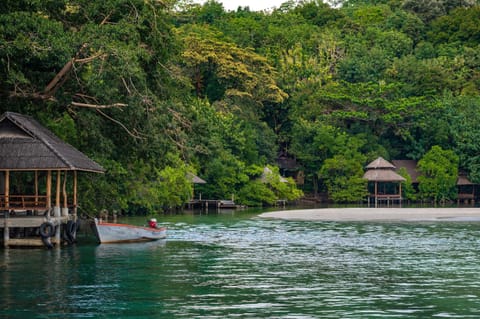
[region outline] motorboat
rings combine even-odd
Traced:
[[[165,227],[148,227],[125,224],[105,222],[100,219],[95,218],[93,227],[96,237],[101,244],[110,243],[133,242],[158,240],[166,238],[167,228]]]

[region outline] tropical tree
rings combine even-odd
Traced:
[[[293,201],[299,198],[303,195],[302,191],[298,189],[293,179],[291,178],[285,178],[280,175],[278,167],[269,165],[262,167],[254,165],[248,169],[250,180],[240,189],[237,197],[239,202],[246,205],[253,206],[271,205],[275,204],[277,200],[282,200]]]
[[[367,180],[363,179],[363,165],[366,158],[359,151],[363,143],[360,139],[353,137],[349,137],[345,134],[340,134],[337,138],[336,154],[332,157],[325,160],[320,170],[319,174],[328,190],[329,198],[336,202],[357,202],[363,200],[367,194]]]
[[[399,175],[405,178],[405,181],[402,182],[402,197],[408,200],[416,200],[417,198],[417,193],[414,188],[412,184],[412,179],[408,172],[407,172],[406,168],[402,167],[397,171]]]
[[[265,58],[248,49],[241,48],[226,39],[221,32],[206,26],[184,26],[178,30],[179,34],[183,39],[185,48],[182,54],[182,60],[186,74],[190,77],[195,93],[198,97],[207,97],[211,103],[229,98],[228,103],[223,104],[229,112],[234,107],[243,106],[237,102],[245,101],[244,106],[252,105],[258,108],[265,102],[281,103],[286,98],[286,94],[276,85],[274,69],[270,66]]]
[[[457,194],[456,189],[456,183],[458,176],[458,164],[459,160],[457,155],[452,150],[445,150],[438,146],[433,146],[430,151],[427,152],[418,163],[418,170],[420,174],[418,178],[420,195],[423,199],[428,199],[432,200],[436,203],[455,199]]]
[[[335,138],[338,133],[338,129],[332,126],[326,125],[319,121],[311,122],[301,119],[299,119],[294,125],[292,132],[290,151],[300,162],[305,172],[306,177],[311,183],[313,187],[313,193],[317,195],[319,188],[319,171],[324,161],[334,155],[333,148],[335,144]]]
[[[475,96],[463,96],[455,97],[448,95],[442,99],[446,109],[444,122],[448,129],[448,134],[455,153],[459,155],[459,166],[467,172],[469,177],[472,182],[476,183],[480,183],[480,146],[478,142],[480,138],[480,120],[479,116],[480,108],[480,99]]]

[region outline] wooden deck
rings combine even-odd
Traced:
[[[54,224],[54,225],[58,225],[62,223],[66,223],[68,220],[67,216],[54,217],[40,216],[13,216],[15,217],[9,216],[5,216],[5,214],[0,214],[0,229],[7,227],[19,227],[23,228],[34,227],[40,227],[41,224],[45,222],[50,222]]]
[[[367,199],[369,208],[373,201],[373,203],[374,207],[378,207],[379,204],[386,204],[388,208],[389,207],[394,204],[396,203],[401,206],[403,198],[400,194],[380,194],[374,195],[376,194],[370,194]]]
[[[457,198],[457,203],[460,204],[462,203],[467,204],[475,204],[475,194],[471,193],[458,193]]]
[[[221,209],[235,209],[239,207],[233,200],[219,200],[197,199],[192,199],[194,200],[190,200],[187,204],[188,208],[193,208],[198,207],[203,208],[207,210],[210,208]]]

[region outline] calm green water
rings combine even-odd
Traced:
[[[21,249],[0,250],[0,318],[436,318],[478,318],[480,314],[480,222],[392,223],[353,223],[293,222],[258,219],[253,213],[241,212],[236,214],[188,215],[160,217],[169,226],[169,238],[165,241],[142,244],[96,245],[91,237],[84,235],[79,239],[84,243],[59,250]],[[130,219],[125,222],[141,224],[145,219]]]

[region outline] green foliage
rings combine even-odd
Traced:
[[[164,208],[180,207],[190,198],[193,191],[193,183],[189,181],[186,177],[189,170],[188,166],[183,165],[175,167],[168,166],[157,172],[158,178],[157,176],[156,194],[156,198],[154,198],[153,202],[163,206]]]
[[[184,40],[185,49],[182,54],[182,58],[186,71],[190,74],[195,92],[199,97],[207,96],[212,103],[225,97],[237,97],[250,99],[260,103],[269,101],[279,103],[283,101],[286,95],[275,83],[274,70],[268,63],[266,59],[249,49],[243,49],[224,39],[221,33],[210,28],[194,25],[179,29],[179,33]],[[216,87],[215,94],[206,95],[211,84]]]
[[[127,187],[127,198],[129,206],[145,209],[149,211],[168,210],[180,207],[190,198],[193,191],[193,184],[188,179],[188,174],[194,170],[177,158],[171,158],[171,165],[168,165],[161,169],[151,167],[141,162],[135,164],[129,174],[130,179],[123,182]]]
[[[322,164],[325,160],[333,155],[333,149],[335,142],[335,137],[338,133],[338,129],[332,126],[326,125],[320,122],[311,122],[300,119],[294,126],[292,130],[292,142],[290,151],[296,155],[298,159],[302,162],[306,177],[313,183],[314,190],[315,194],[318,190],[318,172]]]
[[[263,172],[261,179],[263,183],[273,191],[275,195],[277,200],[280,199],[291,201],[297,200],[299,198],[303,195],[303,192],[297,188],[292,178],[285,178],[280,175],[278,167],[269,165],[264,167]]]
[[[432,22],[431,30],[427,33],[434,43],[452,42],[450,43],[460,42],[464,44],[464,45],[473,46],[480,44],[480,26],[476,21],[478,22],[480,18],[480,5],[472,8],[460,8],[455,10],[449,15],[443,16]]]
[[[333,151],[334,156],[325,159],[319,171],[319,175],[327,188],[329,196],[334,202],[353,202],[363,200],[367,194],[367,182],[363,177],[363,164],[366,158],[359,151],[365,142],[362,139],[351,137],[344,133],[336,135]]]
[[[61,139],[67,142],[72,144],[76,144],[77,142],[76,128],[76,124],[72,118],[65,112],[61,117],[53,119],[45,119],[46,127],[50,130],[57,136]]]
[[[292,11],[302,16],[307,21],[317,26],[323,26],[331,24],[335,24],[339,21],[342,21],[344,18],[344,13],[341,11],[330,7],[329,5],[322,1],[316,0],[310,1],[303,1],[298,4]]]
[[[404,199],[411,200],[416,200],[417,198],[417,193],[414,188],[412,184],[412,179],[405,168],[401,167],[398,171],[399,175],[405,178],[405,181],[402,182],[402,196]]]
[[[0,110],[25,113],[33,116],[63,139],[95,159],[108,170],[104,175],[82,174],[80,179],[81,207],[89,210],[112,209],[141,213],[180,206],[191,194],[191,186],[185,179],[186,171],[195,172],[208,182],[201,186],[203,195],[210,198],[229,198],[233,193],[239,201],[252,204],[271,204],[278,199],[294,200],[301,194],[292,183],[274,179],[266,183],[259,182],[262,168],[274,162],[279,153],[296,159],[306,176],[305,191],[327,191],[335,201],[355,201],[361,199],[364,189],[359,166],[369,157],[428,159],[426,152],[436,145],[446,152],[458,154],[460,168],[468,173],[471,181],[480,182],[480,160],[478,153],[480,70],[478,27],[479,5],[469,0],[376,1],[360,0],[339,1],[340,6],[332,7],[321,1],[287,2],[272,12],[254,12],[245,7],[227,13],[220,2],[210,1],[202,5],[186,1],[108,0],[102,1],[73,0],[17,1],[6,0],[0,6]],[[429,175],[422,195],[438,200],[453,198],[454,194]],[[446,181],[454,171],[439,174]],[[411,197],[408,185],[404,185],[405,196]],[[440,152],[454,166],[455,160]]]
[[[236,190],[249,180],[248,176],[245,171],[245,164],[237,159],[232,155],[224,151],[216,154],[218,156],[203,164],[202,170],[203,174],[202,176],[206,178],[207,184],[203,186],[204,192],[208,198],[230,198],[232,194],[235,194]]]
[[[367,190],[367,181],[363,177],[364,172],[363,171],[362,162],[358,161],[358,157],[349,158],[341,154],[325,160],[320,171],[320,175],[323,179],[324,184],[327,186],[329,197],[335,202],[355,202],[362,201],[368,193]]]
[[[425,199],[430,199],[436,202],[444,202],[448,200],[452,200],[456,198],[456,183],[458,176],[458,157],[452,150],[445,150],[438,146],[433,146],[430,151],[427,152],[418,163],[418,170],[421,175],[418,177],[420,196]]]
[[[297,188],[292,178],[284,178],[280,175],[278,167],[268,165],[264,167],[253,165],[246,170],[247,173],[250,179],[239,191],[237,198],[239,203],[246,205],[253,206],[271,205],[275,204],[277,200],[283,200],[292,201],[296,200],[302,196],[303,192]]]
[[[255,206],[272,205],[274,204],[277,198],[272,190],[265,184],[258,180],[253,180],[246,183],[239,191],[237,199],[237,202],[250,206],[255,207]]]
[[[81,173],[78,178],[79,182],[78,188],[79,208],[81,212],[91,215],[95,212],[106,210],[110,211],[114,210],[119,211],[128,209],[128,199],[126,195],[130,176],[129,172],[119,163],[112,160],[104,159],[100,161],[107,172],[101,175],[89,173]]]
[[[464,96],[456,97],[446,95],[442,101],[446,108],[444,121],[449,123],[450,132],[448,132],[451,142],[453,142],[455,152],[459,157],[459,166],[469,173],[469,177],[472,182],[476,183],[480,183],[480,146],[478,142],[480,138],[480,99],[477,97]]]

